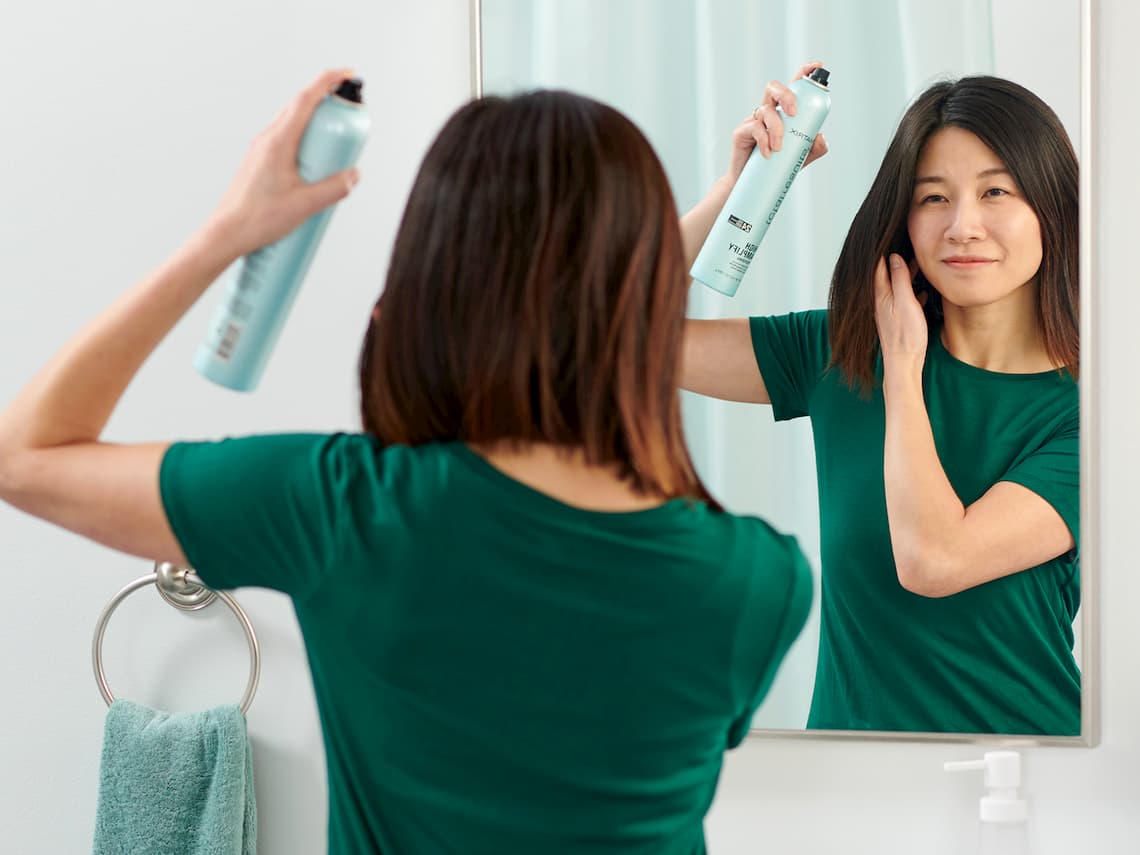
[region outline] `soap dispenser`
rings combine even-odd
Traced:
[[[979,811],[980,825],[979,855],[1031,855],[1027,832],[1028,806],[1026,801],[1020,797],[1018,790],[1021,783],[1020,753],[1013,751],[986,751],[981,760],[946,762],[944,768],[949,771],[984,770],[984,784],[988,793],[980,799]]]

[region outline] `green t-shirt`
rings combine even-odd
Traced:
[[[383,447],[366,435],[284,435],[171,446],[161,465],[161,490],[167,516],[189,560],[210,587],[263,586],[290,594],[305,641],[326,745],[329,788],[329,852],[402,854],[702,853],[702,820],[712,800],[724,750],[741,742],[787,648],[803,626],[811,600],[811,574],[795,542],[759,520],[713,511],[702,503],[678,500],[645,511],[606,513],[574,508],[512,480],[461,444]]]
[[[885,415],[881,385],[865,400],[843,382],[837,369],[826,370],[830,354],[825,310],[750,319],[753,348],[778,421],[809,415],[815,443],[821,530],[821,637],[808,728],[1074,735],[1080,732],[1080,674],[1074,658],[1072,624],[1079,605],[1078,550],[1036,567],[942,598],[926,598],[906,591],[898,581],[888,532],[883,473]],[[1055,371],[1032,374],[1000,374],[962,363],[946,351],[938,330],[932,330],[923,372],[923,388],[939,459],[960,500],[969,506],[998,481],[1016,482],[1039,494],[1058,511],[1079,545],[1078,389],[1073,378]]]

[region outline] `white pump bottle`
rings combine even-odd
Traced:
[[[980,799],[979,810],[980,826],[979,855],[1031,855],[1027,832],[1028,802],[1020,797],[1018,789],[1021,783],[1021,770],[1020,753],[1013,751],[986,751],[981,760],[946,762],[944,768],[949,771],[984,770],[984,784],[988,793]]]

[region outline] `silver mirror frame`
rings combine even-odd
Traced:
[[[1007,747],[1038,746],[1096,747],[1100,739],[1100,688],[1099,479],[1098,420],[1099,384],[1096,347],[1100,302],[1094,286],[1097,268],[1093,240],[1095,232],[1096,140],[1094,132],[1097,105],[1094,68],[1097,0],[1080,0],[1080,167],[1079,190],[1080,220],[1079,248],[1080,254],[1080,444],[1081,466],[1080,504],[1082,536],[1080,570],[1081,578],[1081,647],[1082,653],[1081,734],[1077,736],[1035,736],[877,731],[750,729],[747,739],[856,740],[965,743]],[[470,0],[471,91],[473,99],[483,96],[483,59],[482,0]]]

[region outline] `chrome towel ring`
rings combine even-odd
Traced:
[[[250,656],[250,676],[239,705],[243,716],[250,706],[258,684],[260,672],[260,653],[257,638],[250,620],[239,604],[227,592],[208,589],[193,570],[165,562],[155,562],[155,572],[132,581],[116,593],[104,608],[97,621],[92,647],[92,662],[100,692],[108,706],[114,701],[103,667],[102,646],[105,630],[111,615],[121,602],[134,591],[151,584],[155,585],[163,599],[177,608],[187,611],[197,610],[208,606],[217,598],[226,604],[241,624],[246,635]]]

